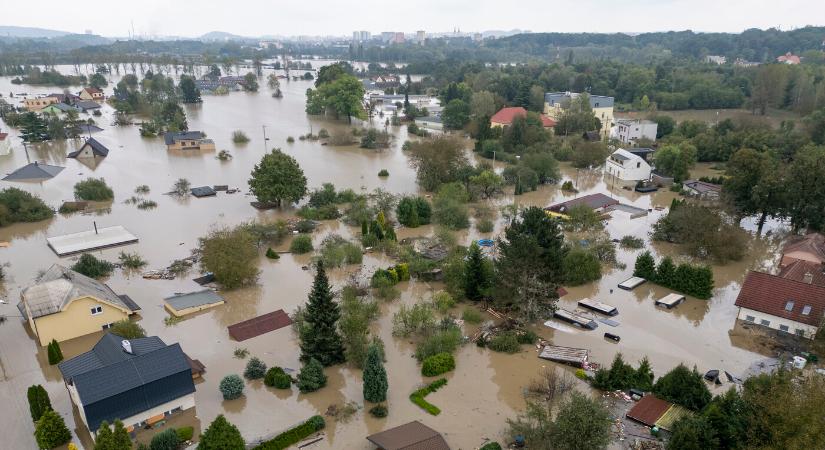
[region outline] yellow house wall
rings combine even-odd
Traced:
[[[38,336],[41,346],[46,346],[53,338],[59,342],[100,331],[104,325],[128,318],[128,313],[124,310],[98,300],[92,297],[83,297],[73,301],[61,312],[33,319],[34,324],[33,328]],[[91,315],[91,308],[98,305],[102,307],[102,313],[95,315]]]
[[[600,133],[603,137],[608,136],[614,120],[614,113],[612,107],[602,107],[598,108],[593,108],[594,116],[600,120],[602,124],[602,128]],[[554,120],[558,120],[561,115],[562,108],[560,104],[557,104],[551,107],[549,103],[545,103],[544,107],[546,115]]]

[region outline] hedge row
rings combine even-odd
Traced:
[[[409,397],[412,402],[432,415],[439,415],[441,411],[439,408],[426,401],[424,397],[429,394],[436,391],[447,384],[447,379],[442,378],[421,389],[414,391]]]
[[[322,416],[317,415],[310,418],[305,422],[276,436],[272,439],[262,443],[253,448],[253,450],[283,450],[297,443],[325,427],[325,422]]]

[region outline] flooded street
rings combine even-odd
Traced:
[[[96,256],[115,262],[120,251],[138,252],[149,263],[146,269],[159,269],[190,254],[200,237],[216,226],[293,217],[294,210],[258,211],[249,205],[247,178],[267,148],[277,147],[296,158],[306,174],[310,190],[330,181],[338,188],[366,192],[381,188],[395,194],[419,193],[414,172],[400,147],[407,138],[406,127],[388,127],[395,137],[390,148],[383,151],[321,145],[320,141],[298,141],[298,135],[351,128],[348,124],[305,115],[305,93],[312,81],[282,81],[283,99],[274,99],[263,78],[260,93],[233,92],[225,96],[204,96],[202,105],[185,105],[190,130],[201,130],[216,142],[216,152],[168,152],[161,138],[141,138],[137,126],[111,127],[113,109],[107,105],[97,123],[105,130],[92,135],[110,149],[109,155],[92,168],[64,155],[80,146],[80,140],[29,146],[30,159],[67,167],[56,178],[40,183],[0,183],[0,188],[14,186],[36,194],[54,208],[73,197],[73,184],[88,177],[103,177],[114,190],[115,200],[95,214],[57,215],[49,221],[0,228],[0,240],[11,244],[0,250],[0,263],[6,264],[0,313],[9,319],[0,326],[0,399],[5,406],[0,431],[11,449],[36,449],[25,391],[31,384],[44,384],[53,405],[87,449],[91,441],[75,413],[57,367],[48,365],[45,348],[40,348],[15,309],[22,289],[52,264],[72,265],[76,257],[59,258],[46,246],[46,237],[121,224],[140,239],[136,244],[94,252]],[[261,254],[258,285],[221,293],[227,303],[166,327],[163,297],[196,289],[197,270],[175,280],[144,280],[139,273],[118,270],[105,282],[119,294],[127,294],[142,307],[139,325],[168,344],[179,342],[186,353],[207,366],[203,381],[196,384],[196,413],[180,420],[207,426],[219,413],[238,426],[247,442],[276,433],[351,400],[363,406],[361,372],[345,364],[327,369],[328,387],[308,395],[268,388],[260,381],[247,382],[243,398],[224,402],[217,386],[225,374],[242,374],[246,361],[232,357],[235,348],[245,348],[271,366],[299,369],[299,345],[292,329],[280,329],[240,343],[230,340],[226,326],[281,308],[289,313],[306,301],[313,273],[302,269],[312,256],[283,254],[280,260],[271,261]],[[682,361],[701,372],[721,368],[737,375],[763,356],[750,350],[748,340],[731,334],[737,312],[734,301],[748,269],[772,269],[782,233],[751,239],[746,259],[713,269],[717,289],[708,301],[691,298],[671,311],[655,307],[653,302],[671,291],[648,283],[630,292],[616,286],[631,275],[638,250],[617,249],[617,258],[626,268],[606,269],[600,281],[568,290],[558,305],[575,310],[577,300],[587,297],[618,307],[617,328],[600,323],[596,331],[537,325],[538,334],[558,345],[591,349],[591,360],[608,365],[618,351],[633,364],[647,354],[657,377]],[[345,423],[328,418],[327,438],[313,448],[371,449],[364,436],[416,419],[442,432],[453,449],[476,449],[485,438],[505,440],[506,420],[525,407],[521,389],[550,362],[538,359],[532,347],[514,355],[501,354],[469,344],[457,351],[455,371],[448,374],[449,385],[426,398],[444,411],[432,417],[409,401],[409,394],[424,383],[410,340],[392,337],[392,315],[402,305],[428,299],[441,286],[415,280],[398,285],[402,298],[382,305],[382,315],[371,330],[385,341],[389,381],[388,418],[375,420],[362,408]],[[600,192],[652,212],[636,220],[616,214],[605,229],[614,240],[630,234],[645,239],[646,245],[658,258],[679,253],[673,246],[649,241],[649,230],[677,195],[665,189],[650,195],[612,188],[599,172],[579,171],[562,163],[563,179],[576,181],[581,195]],[[510,204],[545,206],[574,197],[553,184],[516,198],[509,194],[492,201],[494,208]],[[179,199],[165,194],[178,178],[188,178],[193,187],[221,184],[241,190],[235,194],[218,193],[217,197]],[[342,286],[354,272],[368,277],[377,266],[391,263],[384,255],[367,254],[362,269],[354,266],[329,272],[336,287]],[[16,131],[3,125],[15,147],[10,156],[0,156],[0,173],[6,174],[28,162]],[[312,235],[316,245],[329,233],[356,238],[360,230],[329,220]],[[146,184],[152,191],[144,196],[158,203],[158,208],[144,211],[124,202],[137,186]],[[91,335],[61,344],[66,359],[88,350],[100,335]],[[49,93],[61,89],[12,84],[7,76],[0,79],[0,92]],[[494,233],[481,235],[474,229],[457,234],[461,244],[500,233],[504,224],[500,217]],[[432,226],[399,231],[399,238],[433,233]],[[243,146],[231,143],[232,131],[243,130],[252,140]],[[693,177],[718,173],[703,165],[692,172]],[[216,153],[225,149],[234,156],[230,161],[217,160]],[[606,331],[622,336],[619,344],[602,337]],[[376,176],[381,168],[390,171],[387,179]],[[275,250],[287,250],[288,239]],[[111,94],[114,74],[105,93]]]

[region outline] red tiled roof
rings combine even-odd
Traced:
[[[806,282],[805,279],[807,274],[811,274],[811,282],[812,284],[825,287],[825,266],[819,263],[801,260],[793,260],[792,262],[781,269],[779,276],[783,278],[800,282]]]
[[[801,61],[799,56],[793,54],[789,52],[784,55],[777,57],[777,61],[780,62],[787,62],[793,64],[800,64]]]
[[[804,236],[795,238],[785,245],[783,249],[783,255],[792,252],[801,252],[808,253],[819,258],[821,261],[825,261],[825,236],[819,233],[810,233]]]
[[[490,120],[493,123],[497,123],[505,125],[510,125],[516,117],[527,117],[527,110],[522,107],[505,107],[492,116]],[[545,128],[550,127],[554,127],[557,123],[552,119],[542,113],[540,116],[542,124]]]
[[[626,414],[627,417],[650,427],[654,426],[656,422],[665,414],[672,405],[668,402],[657,398],[652,394],[648,394],[636,403]]]
[[[736,301],[735,305],[778,317],[818,327],[821,323],[825,309],[825,287],[814,285],[760,272],[751,271],[747,275]],[[810,307],[809,314],[802,314],[806,306]],[[785,310],[791,300],[793,304],[790,311]]]
[[[542,114],[540,116],[542,123],[545,128],[548,128],[555,127],[556,123],[556,121],[546,115]]]
[[[101,93],[102,91],[97,88],[93,87],[86,87],[85,90],[86,91],[91,94],[97,93]]]
[[[283,310],[278,310],[229,326],[228,329],[229,333],[232,338],[237,341],[243,341],[260,335],[269,332],[291,325],[293,322]]]
[[[8,133],[6,133],[0,132],[0,141],[5,140],[5,139],[8,135]]]

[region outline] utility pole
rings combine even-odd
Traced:
[[[267,147],[267,142],[268,138],[266,136],[266,125],[262,125],[263,135],[263,141],[265,153],[266,154],[268,150]]]

